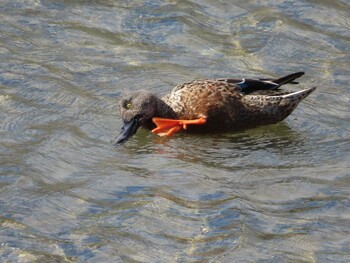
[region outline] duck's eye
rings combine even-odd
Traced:
[[[123,108],[130,109],[132,107],[132,103],[129,101],[125,101],[123,106],[125,107]]]

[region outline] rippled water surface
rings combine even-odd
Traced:
[[[350,262],[350,87],[350,4],[347,0],[271,1],[158,0],[132,1],[99,1],[1,0],[0,9],[0,262]],[[179,134],[170,139],[159,138],[142,129],[125,145],[115,148],[110,143],[122,125],[117,112],[117,102],[126,91],[144,88],[163,95],[180,82],[202,78],[237,77],[277,77],[296,71],[306,71],[300,85],[288,87],[294,89],[318,86],[317,90],[302,103],[283,123],[236,133],[209,135]]]

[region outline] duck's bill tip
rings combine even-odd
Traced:
[[[112,143],[114,146],[118,146],[123,144],[132,136],[128,137],[127,137],[119,135],[112,141]]]
[[[133,136],[136,132],[139,127],[139,120],[138,118],[134,118],[129,121],[125,120],[123,120],[123,125],[120,132],[113,142],[113,145],[117,146],[123,144]]]

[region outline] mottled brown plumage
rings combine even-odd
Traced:
[[[294,92],[281,92],[277,89],[282,85],[288,83],[297,83],[293,81],[305,73],[298,72],[276,80],[234,79],[202,80],[198,80],[184,83],[175,87],[170,93],[161,99],[149,92],[144,90],[133,93],[122,100],[120,110],[124,123],[121,134],[117,139],[117,143],[122,143],[135,133],[139,126],[149,129],[155,128],[152,118],[155,117],[174,119],[192,120],[202,118],[206,118],[206,123],[200,126],[194,125],[188,126],[188,131],[207,132],[212,132],[235,131],[279,122],[286,118],[296,107],[298,103],[315,90],[316,87]]]

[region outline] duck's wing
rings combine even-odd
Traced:
[[[317,88],[315,87],[310,88],[293,92],[266,91],[262,91],[250,94],[243,96],[242,102],[252,108],[266,107],[268,109],[274,109],[271,106],[275,105],[276,107],[289,106],[293,110],[298,104],[300,102],[314,91]]]
[[[180,84],[173,88],[171,92],[163,97],[162,99],[165,100],[169,99],[169,97],[179,93],[180,92],[184,92],[188,94],[193,92],[195,93],[206,92],[213,89],[227,88],[233,91],[237,92],[241,92],[241,87],[235,84],[237,83],[232,83],[228,81],[224,81],[224,79],[219,80],[215,79],[205,79],[201,80],[195,80],[187,82]]]
[[[218,79],[216,80],[221,81],[236,85],[237,86],[241,89],[241,92],[245,94],[249,94],[257,91],[268,90],[275,90],[279,88],[281,86],[288,83],[291,84],[297,84],[299,83],[294,80],[304,75],[304,72],[298,72],[276,79],[243,79],[234,78],[224,79]]]

